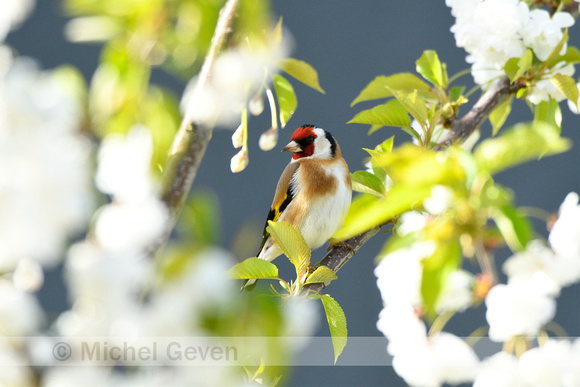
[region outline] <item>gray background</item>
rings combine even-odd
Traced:
[[[404,1],[288,1],[278,0],[273,2],[275,12],[284,17],[284,23],[294,36],[296,45],[293,57],[309,61],[318,71],[326,96],[295,82],[299,106],[287,129],[281,132],[279,144],[272,152],[262,152],[257,145],[259,134],[269,127],[269,113],[250,120],[250,164],[243,173],[232,175],[229,169],[230,158],[237,152],[231,146],[231,131],[216,130],[197,177],[194,189],[206,188],[216,193],[221,205],[221,243],[230,249],[243,227],[248,233],[243,239],[251,243],[235,245],[240,259],[252,255],[258,246],[261,231],[279,175],[289,160],[289,155],[278,152],[288,140],[293,129],[304,123],[312,123],[331,131],[339,142],[352,171],[361,169],[365,152],[360,148],[371,147],[394,134],[397,141],[408,140],[408,135],[393,128],[381,130],[370,136],[366,136],[366,126],[345,124],[355,113],[371,105],[362,104],[351,110],[349,104],[374,76],[414,70],[414,63],[424,49],[435,49],[451,74],[467,68],[464,51],[456,47],[450,28],[454,20],[443,1],[424,0]],[[100,47],[67,43],[62,32],[66,19],[62,15],[59,0],[38,0],[34,14],[19,30],[8,36],[8,42],[22,54],[37,58],[45,69],[68,63],[77,66],[89,80],[97,64]],[[580,191],[580,152],[575,147],[567,153],[524,165],[498,175],[496,181],[515,190],[517,205],[538,207],[554,212],[569,191]],[[373,261],[385,239],[379,236],[368,242],[339,274],[340,279],[328,290],[342,306],[347,316],[349,336],[379,336],[375,323],[382,305],[373,274]],[[291,379],[290,385],[330,385],[339,386],[404,385],[390,367],[298,367]],[[580,287],[565,288],[559,300],[556,320],[573,336],[580,335],[580,315],[577,310]],[[48,273],[40,298],[47,309],[55,314],[66,306],[60,272]],[[479,308],[454,318],[447,327],[458,335],[468,335],[484,321],[483,309]],[[563,135],[580,144],[580,118],[569,113],[566,104],[561,104],[564,115]],[[531,120],[532,116],[525,103],[518,101],[507,123]],[[168,85],[181,94],[184,85],[160,71],[155,71],[154,81]],[[570,43],[580,46],[580,29],[572,27]],[[327,335],[329,330],[322,318],[318,334]],[[536,233],[547,236],[544,224],[536,223]],[[318,261],[325,253],[321,248],[312,257]],[[487,123],[482,129],[484,136],[489,136],[490,129]],[[468,75],[459,84],[473,85]]]

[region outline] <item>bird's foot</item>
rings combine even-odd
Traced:
[[[339,241],[333,238],[332,237],[329,241],[330,245],[328,246],[327,251],[328,252],[335,247],[335,246],[344,248],[348,250],[352,253],[354,254],[356,252],[353,248],[353,247],[349,245],[346,241]]]

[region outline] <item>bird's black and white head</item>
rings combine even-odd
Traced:
[[[293,152],[292,156],[293,160],[298,160],[302,158],[309,158],[327,160],[333,159],[337,151],[337,143],[333,136],[328,132],[320,128],[313,125],[303,125],[295,130],[291,138],[291,142],[284,147],[283,151]]]

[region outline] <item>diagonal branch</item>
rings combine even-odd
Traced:
[[[336,272],[342,268],[356,253],[365,243],[378,233],[380,227],[376,227],[370,230],[349,239],[334,245],[326,255],[318,264],[318,266],[325,266]],[[317,284],[306,285],[303,290],[307,291],[310,290],[318,292],[325,288],[329,283],[315,283]]]
[[[448,146],[457,143],[462,143],[486,120],[494,109],[507,99],[510,95],[514,94],[524,86],[520,84],[511,84],[508,78],[504,76],[496,83],[485,92],[466,115],[460,119],[452,121],[450,129],[452,131],[440,142],[439,146]]]
[[[451,125],[451,131],[449,135],[441,141],[440,147],[448,146],[454,143],[461,143],[471,135],[489,116],[491,112],[511,95],[514,94],[524,86],[519,84],[510,84],[508,77],[502,77],[497,83],[485,92],[466,115],[458,120],[453,121]],[[380,227],[376,227],[334,246],[319,264],[326,266],[332,269],[336,272],[353,257],[360,247],[378,233]],[[321,291],[327,284],[314,284],[305,286],[305,290]]]
[[[185,114],[170,150],[163,174],[163,183],[164,190],[162,200],[170,209],[171,218],[166,227],[165,235],[150,246],[150,252],[153,256],[161,246],[166,242],[174,227],[193,183],[213,132],[213,125],[198,119],[192,112],[191,107]],[[214,33],[209,51],[205,59],[192,94],[190,106],[196,106],[202,95],[202,91],[210,77],[215,60],[223,48],[230,33],[238,0],[228,0],[221,10]]]

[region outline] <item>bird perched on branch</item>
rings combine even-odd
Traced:
[[[352,192],[350,173],[347,164],[342,155],[339,145],[330,133],[313,125],[304,125],[295,130],[289,143],[281,151],[292,152],[292,159],[282,173],[277,185],[274,197],[263,232],[262,242],[257,256],[262,259],[271,261],[283,253],[267,230],[268,221],[284,221],[298,227],[309,247],[315,249],[323,245],[341,226],[350,207]],[[243,288],[249,290],[255,286],[256,279],[246,280]]]

